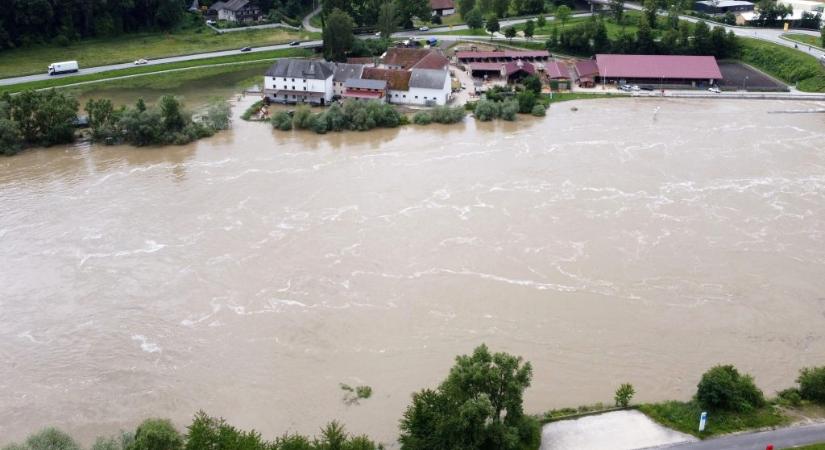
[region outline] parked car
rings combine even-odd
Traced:
[[[640,87],[637,85],[632,85],[631,88],[632,91],[640,91]]]
[[[240,49],[240,52],[250,52],[252,50],[251,47],[244,47]]]
[[[145,59],[142,58],[135,61],[134,60],[134,65],[143,65],[148,64],[148,61]]]
[[[419,28],[419,31],[425,32],[430,30],[429,29],[427,26],[423,26]]]
[[[213,20],[207,20],[206,23],[208,25],[214,25],[217,23]]]
[[[722,92],[721,91],[718,87],[714,86],[711,87],[707,89],[709,90],[707,91],[718,94]]]
[[[631,87],[631,86],[624,84],[626,85],[620,85],[619,88],[620,90],[628,92],[632,90]]]
[[[646,91],[652,91],[655,89],[651,86],[643,86],[639,89]]]
[[[296,46],[300,45],[300,42],[298,41],[292,41],[288,44],[291,46]]]
[[[379,31],[380,32],[376,32],[374,35],[374,36],[379,37],[381,36],[381,32]]]

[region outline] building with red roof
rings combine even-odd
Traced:
[[[502,51],[462,51],[456,52],[456,57],[458,61],[464,64],[483,62],[508,62],[517,60],[532,61],[544,61],[550,58],[550,53],[544,50],[527,50],[521,51],[506,50]]]
[[[714,84],[723,78],[715,57],[711,56],[656,55],[597,54],[595,61],[599,76],[603,82],[609,82],[645,84],[666,84],[689,85],[694,86],[708,84]]]
[[[430,0],[430,4],[433,16],[446,16],[454,14],[456,12],[456,8],[454,0]]]

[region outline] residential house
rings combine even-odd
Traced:
[[[408,103],[409,87],[411,72],[407,70],[365,67],[362,74],[362,79],[379,80],[385,80],[387,84],[387,89],[388,101],[391,103]]]
[[[455,14],[456,10],[456,6],[454,0],[430,0],[430,4],[433,16],[446,16],[450,15]]]
[[[333,77],[333,97],[342,97],[344,93],[346,81],[352,79],[360,79],[365,66],[362,64],[338,63],[335,66],[335,71]]]
[[[266,73],[264,79],[264,94],[271,102],[280,103],[307,103],[319,105],[325,105],[331,102],[333,95],[333,78],[335,71],[335,66],[331,63],[313,59],[280,59]]]
[[[247,0],[230,0],[228,1],[219,1],[210,6],[207,12],[207,17],[213,20],[223,20],[233,22],[252,22],[260,20],[262,17],[261,9]]]
[[[345,83],[345,89],[342,98],[360,100],[374,100],[382,102],[386,102],[387,92],[387,80],[379,80],[355,78],[350,78]]]
[[[452,90],[451,79],[448,71],[446,70],[416,68],[412,70],[409,85],[409,91],[408,104],[432,106],[439,105],[445,105],[449,100]]]
[[[580,87],[594,87],[596,79],[599,75],[599,67],[596,63],[596,61],[591,59],[592,60],[581,60],[576,62],[574,68],[577,78],[577,82]]]

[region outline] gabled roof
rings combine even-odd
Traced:
[[[504,51],[462,51],[456,52],[456,56],[459,60],[466,59],[486,59],[490,58],[507,59],[544,58],[547,58],[551,55],[545,50],[528,50],[522,51],[506,50]]]
[[[432,10],[455,9],[455,4],[453,0],[430,0],[430,5]]]
[[[345,82],[344,86],[347,88],[363,89],[378,90],[382,90],[386,89],[387,85],[387,80],[361,79],[350,79]]]
[[[596,62],[600,75],[604,77],[617,78],[645,78],[668,79],[722,79],[722,75],[715,58],[711,56],[655,55],[596,54]]]
[[[365,65],[359,64],[337,63],[335,66],[335,71],[333,77],[333,82],[345,82],[350,79],[356,79],[361,78],[362,73]]]
[[[388,49],[383,59],[383,64],[391,66],[398,66],[403,69],[411,69],[416,64],[432,52],[434,51],[430,49],[393,47]]]
[[[599,68],[595,60],[580,60],[575,63],[575,71],[579,77],[594,77],[599,75]]]
[[[209,9],[218,11],[224,9],[233,11],[237,11],[241,9],[246,6],[250,2],[247,0],[230,0],[225,2],[221,1],[214,3]]]
[[[545,71],[550,79],[556,79],[563,78],[570,79],[570,74],[567,66],[558,61],[551,61],[545,64]]]
[[[387,80],[387,87],[391,90],[405,91],[409,90],[411,72],[406,70],[396,69],[385,69],[381,68],[365,67],[362,74],[362,79],[383,80]]]
[[[445,57],[439,52],[434,51],[429,53],[411,67],[414,69],[436,69],[441,70],[445,69],[449,67],[449,60]]]
[[[441,89],[444,87],[449,74],[448,70],[420,69],[412,69],[409,84],[410,87],[429,89]]]
[[[509,76],[516,73],[521,71],[525,72],[529,74],[535,74],[536,70],[534,65],[530,63],[520,60],[507,62],[504,66],[505,74]]]
[[[334,72],[334,66],[330,63],[318,60],[308,59],[280,59],[266,71],[266,76],[324,80],[332,76]]]

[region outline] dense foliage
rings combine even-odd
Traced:
[[[746,374],[742,376],[733,365],[718,365],[704,373],[697,387],[696,399],[704,407],[710,410],[747,411],[763,406],[765,402],[763,394],[755,385],[752,377]]]
[[[53,89],[48,91],[26,91],[14,96],[7,94],[0,98],[0,154],[10,155],[15,153],[24,147],[40,145],[47,146],[71,142],[74,138],[74,122],[77,116],[78,103],[73,97]]]
[[[790,48],[746,38],[741,38],[742,53],[741,57],[744,62],[755,66],[774,76],[792,84],[797,82],[797,88],[804,91],[813,92],[825,92],[825,70],[815,57],[803,53]]]
[[[412,403],[405,412],[401,422],[400,448],[407,450],[438,450],[471,449],[509,450],[534,449],[538,447],[540,436],[538,422],[523,413],[523,392],[531,384],[532,368],[529,362],[523,362],[521,358],[504,353],[491,354],[484,344],[475,349],[472,355],[463,355],[458,357],[447,378],[435,390],[427,389],[413,394]]]
[[[353,29],[354,31],[355,24],[351,17],[345,12],[336,8],[331,11],[326,18],[323,30],[324,55],[327,60],[342,62],[346,60],[346,55],[352,48],[355,39]]]
[[[365,131],[376,128],[393,128],[401,125],[404,119],[392,105],[375,101],[348,101],[342,105],[334,104],[321,113],[313,114],[308,106],[299,106],[291,116],[286,112],[282,111],[274,114],[271,120],[273,128],[284,131],[293,129],[306,130],[311,130],[319,134],[323,134],[332,131],[338,132],[347,130],[360,131]]]
[[[3,2],[0,11],[0,49],[39,43],[54,42],[63,45],[79,38],[116,36],[124,33],[169,30],[181,27],[202,27],[201,15],[186,12],[192,2],[186,0],[9,0]],[[277,15],[297,17],[312,7],[312,0],[250,0],[264,11]],[[200,5],[211,5],[215,0],[200,1]]]
[[[383,26],[379,24],[382,11],[386,14],[388,10],[381,8],[388,0],[322,0],[322,16],[325,22],[334,9],[338,9],[348,14],[359,28],[378,29],[383,32],[386,27],[386,21]],[[389,0],[393,5],[392,9],[394,13],[393,24],[408,28],[412,27],[412,18],[417,17],[427,21],[431,20],[431,12],[429,0]],[[386,15],[384,20],[390,19]]]
[[[413,115],[413,123],[420,125],[426,125],[433,122],[444,124],[451,124],[459,122],[463,120],[465,113],[463,107],[458,107],[440,106],[431,109],[430,111],[420,111]]]
[[[797,381],[800,385],[799,390],[800,395],[803,399],[825,404],[825,366],[819,367],[805,368],[801,370]]]

